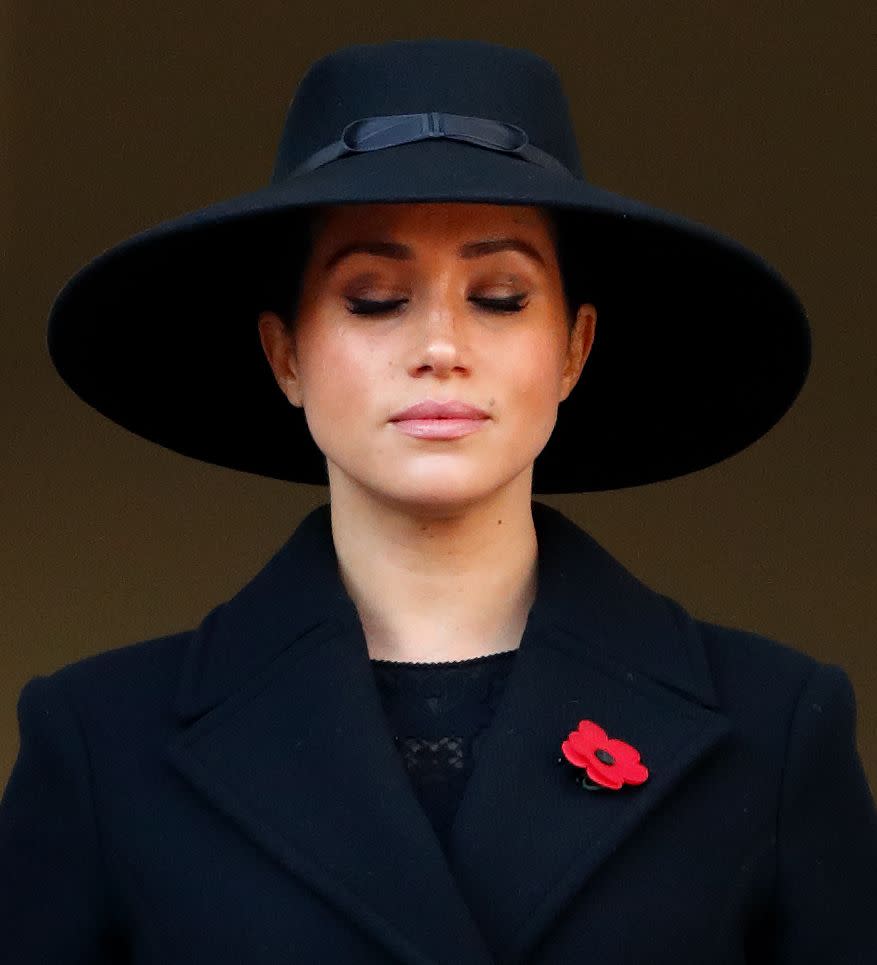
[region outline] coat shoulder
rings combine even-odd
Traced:
[[[153,708],[170,705],[175,695],[184,661],[194,630],[188,629],[182,631],[138,641],[87,656],[64,665],[42,677],[50,687],[56,687],[70,695],[80,707],[102,708],[102,716],[113,710],[126,708],[129,712],[140,703],[148,702]]]
[[[677,619],[689,620],[699,636],[719,694],[723,701],[732,704],[737,703],[743,694],[750,694],[758,699],[781,704],[785,698],[795,700],[809,681],[822,670],[832,677],[847,677],[843,666],[822,660],[786,642],[752,630],[730,626],[693,617],[676,602],[665,598],[668,605],[677,612]]]

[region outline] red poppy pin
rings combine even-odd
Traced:
[[[584,775],[577,774],[582,786],[589,790],[619,790],[624,784],[639,785],[646,781],[650,772],[640,761],[640,754],[633,746],[618,739],[609,738],[605,730],[591,720],[581,720],[576,730],[571,732],[561,746],[564,757],[577,768],[584,769]]]

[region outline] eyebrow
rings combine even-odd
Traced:
[[[343,258],[361,252],[398,260],[413,260],[414,252],[409,246],[394,242],[375,240],[373,241],[355,241],[343,246],[329,257],[324,266],[324,271],[328,271],[335,267]],[[460,258],[471,259],[506,250],[519,251],[546,268],[545,259],[534,246],[523,239],[512,237],[467,242],[456,251]]]

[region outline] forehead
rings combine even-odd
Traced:
[[[449,202],[435,203],[348,204],[324,207],[317,211],[312,226],[314,244],[323,245],[354,237],[408,236],[409,238],[463,240],[463,236],[473,239],[511,233],[522,235],[536,242],[549,242],[552,238],[552,223],[543,209],[533,206]]]

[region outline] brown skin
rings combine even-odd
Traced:
[[[537,545],[531,510],[533,461],[548,441],[561,403],[576,385],[594,340],[596,309],[582,304],[570,328],[550,222],[538,207],[463,203],[333,206],[318,223],[303,277],[299,310],[291,328],[268,310],[258,317],[261,343],[279,385],[292,405],[303,407],[311,433],[327,460],[333,533],[341,577],[360,614],[371,658],[431,661],[463,659],[517,647],[536,591]],[[388,420],[396,411],[424,399],[464,401],[487,411],[490,417],[476,433],[453,440],[413,439]],[[353,253],[327,272],[325,260],[345,243],[388,239],[411,247],[414,257],[404,261],[370,253]],[[542,256],[544,265],[513,249],[462,259],[457,249],[466,242],[512,236],[528,241]],[[405,300],[400,306],[376,315],[353,314],[351,299]],[[475,303],[474,298],[505,299],[521,294],[519,311],[502,311]]]

